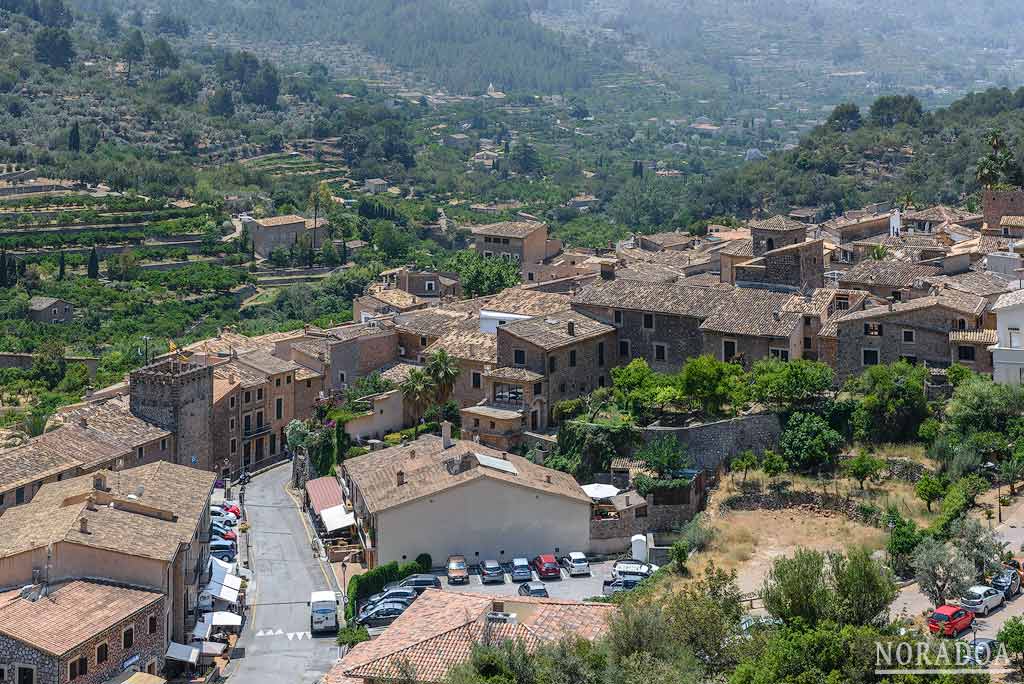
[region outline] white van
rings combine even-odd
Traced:
[[[315,591],[311,593],[309,604],[311,610],[310,633],[337,631],[339,626],[337,613],[339,602],[334,591]]]

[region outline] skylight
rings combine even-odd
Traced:
[[[490,468],[518,476],[518,472],[514,465],[508,461],[502,459],[484,455],[479,453],[475,453],[476,458],[481,466]]]

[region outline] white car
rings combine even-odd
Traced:
[[[591,569],[588,561],[585,555],[581,552],[572,552],[565,556],[561,560],[561,564],[570,576],[575,576],[580,575],[587,576],[591,576]]]
[[[980,585],[976,585],[967,590],[959,602],[961,607],[970,610],[979,615],[986,616],[994,609],[1000,606],[1004,600],[1004,593],[992,587]]]
[[[211,522],[217,522],[232,527],[236,525],[238,521],[236,516],[232,513],[223,510],[219,508],[210,508],[210,516]]]
[[[659,566],[634,559],[625,559],[614,562],[611,574],[613,579],[621,577],[640,577],[641,579],[649,577],[659,570]]]

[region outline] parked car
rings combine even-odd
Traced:
[[[493,583],[504,583],[505,579],[505,572],[503,567],[495,560],[485,560],[480,564],[481,584]]]
[[[553,554],[542,554],[535,557],[532,561],[532,568],[537,574],[540,579],[561,579],[561,573],[560,568]]]
[[[1010,567],[1006,567],[992,579],[991,583],[992,587],[1002,592],[1005,600],[1009,600],[1021,592],[1021,578],[1018,572]]]
[[[642,582],[644,578],[637,576],[624,575],[619,577],[606,579],[603,583],[602,591],[603,595],[608,596],[621,591],[629,591],[635,588]]]
[[[1004,566],[1015,569],[1024,581],[1024,557],[1014,557],[1009,560],[1004,562]]]
[[[220,523],[224,525],[234,527],[237,523],[237,517],[221,509],[215,507],[210,510],[211,521]]]
[[[214,536],[233,541],[237,539],[237,534],[229,528],[221,524],[213,523],[210,528],[211,536]]]
[[[405,578],[405,579],[385,585],[384,591],[397,587],[406,587],[413,588],[418,594],[422,594],[426,589],[431,588],[442,589],[442,584],[439,577],[429,574],[416,574]]]
[[[217,552],[226,550],[237,554],[237,546],[234,541],[222,539],[211,539],[210,544],[210,550],[211,554]]]
[[[360,612],[356,619],[356,624],[365,627],[380,627],[389,625],[403,613],[407,606],[406,604],[395,602],[382,602],[368,608]]]
[[[226,502],[222,504],[222,510],[223,510],[236,516],[237,520],[241,518],[241,508],[237,505]]]
[[[524,596],[548,598],[549,594],[547,588],[543,583],[530,581],[519,586],[518,593],[519,595]]]
[[[454,555],[449,557],[446,565],[447,576],[449,584],[469,584],[469,573],[465,557],[460,555]]]
[[[613,578],[624,576],[628,576],[646,578],[654,574],[660,567],[640,560],[630,559],[625,559],[614,562],[611,573]]]
[[[943,636],[957,636],[972,626],[975,620],[975,614],[967,609],[956,606],[944,605],[937,608],[928,619],[928,628],[931,633]]]
[[[419,595],[415,589],[411,587],[395,587],[388,590],[380,592],[370,596],[360,608],[361,611],[383,602],[411,604]]]
[[[529,561],[525,558],[513,558],[511,564],[510,575],[513,582],[522,581],[529,581],[533,579],[532,570]]]
[[[237,555],[236,551],[232,549],[211,549],[210,556],[226,563],[231,563],[235,562]]]
[[[565,556],[561,560],[562,566],[570,576],[575,576],[579,575],[590,576],[592,573],[586,556],[581,552],[572,552]]]
[[[1004,596],[1002,592],[992,587],[981,585],[977,585],[969,588],[959,602],[962,607],[982,616],[986,616],[993,610],[1001,605],[1004,600]]]

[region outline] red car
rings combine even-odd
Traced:
[[[561,574],[560,566],[553,554],[542,554],[535,557],[531,563],[533,569],[541,579],[561,579]]]
[[[240,520],[242,516],[239,506],[231,504],[223,504],[222,509],[227,512],[234,514]]]
[[[215,536],[219,536],[221,538],[230,541],[237,541],[237,534],[233,531],[228,530],[221,533],[219,532],[215,533]]]
[[[975,614],[969,610],[951,605],[944,605],[937,608],[928,619],[928,628],[931,633],[937,633],[941,636],[955,637],[972,626],[975,619]]]

